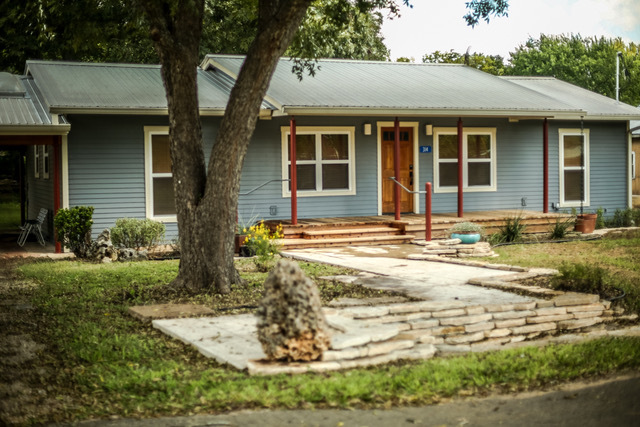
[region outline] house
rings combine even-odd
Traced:
[[[496,77],[462,65],[320,60],[317,75],[299,80],[291,71],[291,62],[283,57],[274,73],[245,162],[241,179],[239,216],[287,220],[296,214],[303,218],[370,216],[392,213],[424,213],[425,195],[417,193],[427,182],[433,183],[432,212],[467,212],[525,207],[543,212],[602,207],[610,211],[631,205],[631,145],[630,120],[640,120],[640,110],[553,78]],[[177,234],[168,148],[168,125],[166,101],[159,66],[28,61],[25,74],[18,79],[32,89],[29,95],[49,126],[43,134],[50,136],[59,161],[45,168],[59,170],[59,206],[94,205],[94,234],[113,225],[118,217],[150,218],[166,222],[169,239]],[[244,59],[240,56],[207,55],[198,70],[199,95],[205,151],[211,150],[230,91]],[[47,196],[38,198],[35,190],[44,184],[43,164],[52,158],[31,139],[31,145],[27,152],[30,216],[42,206],[55,210],[55,185],[46,185]],[[292,196],[288,179],[291,161],[288,146],[295,125],[297,189]],[[415,195],[401,191],[389,178],[394,177]],[[400,152],[398,166],[394,162],[396,149]]]
[[[632,187],[633,207],[640,207],[640,121],[630,121],[630,126],[632,135],[631,170]]]

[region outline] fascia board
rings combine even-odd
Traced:
[[[506,118],[511,117],[515,118],[519,117],[526,118],[543,118],[562,119],[575,117],[586,116],[586,112],[580,110],[562,111],[502,110],[469,110],[447,109],[397,109],[360,107],[352,108],[328,107],[286,107],[281,110],[286,115],[318,115],[335,116],[340,115],[363,116],[399,116],[403,117],[412,116],[445,117],[497,117]]]
[[[69,132],[71,127],[68,123],[64,125],[51,125],[29,126],[0,126],[0,135],[67,135]]]

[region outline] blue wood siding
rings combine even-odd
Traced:
[[[69,137],[69,198],[71,206],[94,205],[94,237],[103,229],[112,227],[118,217],[145,218],[144,154],[144,126],[167,126],[167,117],[137,116],[70,116],[72,127]],[[464,119],[464,126],[496,128],[497,192],[464,192],[464,211],[522,208],[541,211],[543,199],[543,124],[541,120],[510,122],[505,119],[476,119]],[[298,197],[298,216],[304,218],[377,215],[378,209],[377,121],[390,122],[394,117],[311,117],[297,116],[297,125],[321,127],[354,126],[355,132],[356,194],[347,196]],[[626,208],[627,188],[626,166],[627,144],[625,123],[599,122],[584,122],[590,132],[591,178],[591,210],[603,206],[610,214],[617,208]],[[244,163],[240,192],[246,192],[269,180],[282,179],[281,127],[290,125],[287,117],[259,120]],[[290,198],[282,198],[282,184],[272,183],[249,195],[240,197],[238,214],[241,219],[290,219]],[[549,122],[549,202],[557,204],[559,199],[558,128],[579,128],[579,122]],[[417,144],[434,146],[433,136],[426,136],[425,125],[430,124],[436,127],[456,127],[457,118],[402,118],[402,122],[419,122]],[[425,182],[433,180],[433,153],[418,153],[419,175],[418,188],[423,191]],[[455,212],[457,208],[457,193],[438,193],[433,195],[433,212]],[[203,134],[207,158],[217,134],[220,118],[206,116],[203,120]],[[167,237],[169,241],[178,235],[176,223],[167,223]],[[363,135],[364,123],[372,123],[372,135]],[[419,210],[424,213],[424,196],[420,196]],[[521,206],[524,197],[527,206]]]

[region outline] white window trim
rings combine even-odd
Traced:
[[[146,217],[161,222],[166,223],[177,222],[177,215],[163,215],[155,216],[154,214],[153,193],[153,178],[160,177],[171,177],[173,173],[153,173],[152,152],[152,135],[169,135],[169,126],[144,126],[144,141],[145,169],[145,195]]]
[[[312,161],[297,161],[297,164],[348,164],[349,170],[349,188],[337,190],[297,190],[297,197],[345,196],[356,195],[355,140],[355,127],[351,126],[322,127],[308,126],[296,126],[296,135],[306,135],[311,134],[316,135],[316,160]],[[349,157],[348,161],[340,160],[322,160],[321,155],[321,144],[318,143],[322,134],[348,134],[348,149]],[[288,155],[288,138],[290,134],[290,126],[281,126],[282,179],[288,179],[289,160]],[[288,181],[283,181],[282,186],[282,197],[286,198],[290,198],[291,194]],[[316,188],[321,185],[322,179],[322,167],[316,167]]]
[[[41,166],[40,157],[40,145],[34,145],[34,177],[36,178],[40,178],[40,164]]]
[[[49,151],[50,151],[49,145],[43,145],[42,164],[42,177],[45,179],[49,179],[50,171],[50,155]]]
[[[378,199],[378,215],[382,215],[382,163],[381,154],[382,136],[382,128],[394,127],[396,122],[390,121],[380,121],[376,123],[377,131],[377,177]],[[413,128],[413,134],[414,177],[415,177],[414,191],[419,190],[423,190],[419,187],[420,167],[419,147],[420,143],[419,122],[405,122],[401,121],[398,126],[401,128]],[[414,213],[420,213],[420,194],[414,194],[414,204]]]
[[[497,132],[496,128],[463,128],[463,192],[497,192],[497,148],[496,138]],[[487,186],[468,186],[468,169],[466,166],[470,161],[472,164],[474,159],[468,159],[468,145],[466,141],[467,134],[484,135],[489,135],[491,144],[491,156],[489,160],[490,164],[491,185]],[[458,186],[453,186],[441,187],[439,181],[439,135],[458,135],[457,127],[441,127],[433,129],[433,167],[434,193],[454,193],[458,191]],[[457,164],[457,160],[451,162]],[[487,162],[483,158],[482,163]]]
[[[590,136],[589,129],[566,129],[560,128],[559,133],[559,207],[571,207],[590,206]],[[580,136],[582,133],[584,136],[584,164],[583,166],[585,171],[584,176],[584,199],[582,202],[578,201],[565,201],[564,194],[564,136]],[[571,167],[566,169],[580,170],[580,167]]]

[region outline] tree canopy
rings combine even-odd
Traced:
[[[551,76],[615,99],[616,71],[616,55],[620,51],[620,101],[636,106],[640,104],[640,45],[633,43],[625,44],[620,38],[590,37],[585,38],[579,35],[566,35],[552,36],[543,34],[537,39],[531,38],[525,43],[517,47],[505,65],[502,57],[478,53],[462,54],[452,50],[447,52],[436,51],[423,56],[423,63],[458,63],[470,66],[495,75],[544,76]]]
[[[0,6],[0,70],[18,73],[23,71],[26,59],[69,60],[100,62],[159,63],[159,59],[149,35],[148,24],[145,17],[123,0],[6,0]],[[286,54],[302,58],[338,58],[388,60],[388,52],[380,32],[383,18],[380,11],[359,8],[355,3],[338,0],[316,0],[311,5],[299,31]],[[258,0],[206,0],[204,4],[203,27],[199,50],[200,58],[209,53],[246,54],[257,32],[258,16]]]
[[[620,100],[634,106],[640,105],[640,46],[634,43],[625,44],[620,38],[590,37],[585,38],[579,35],[567,35],[553,36],[542,35],[537,39],[530,39],[511,53],[511,63],[506,74],[532,76],[551,76],[615,99],[616,73],[616,53],[621,51],[620,66]]]
[[[494,75],[501,75],[505,74],[505,66],[503,58],[498,55],[485,55],[477,52],[461,54],[452,50],[446,52],[436,51],[430,54],[425,54],[422,59],[423,63],[452,63],[463,64]]]

